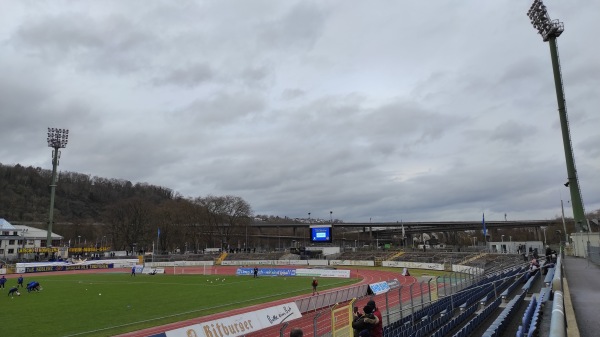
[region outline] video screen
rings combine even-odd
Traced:
[[[311,227],[310,230],[311,237],[310,240],[313,243],[331,243],[332,241],[332,230],[331,226],[325,226],[321,227]]]

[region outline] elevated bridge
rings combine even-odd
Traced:
[[[349,240],[351,233],[362,233],[372,240],[375,232],[378,239],[383,240],[395,238],[400,238],[402,235],[402,225],[406,235],[439,232],[449,234],[461,231],[474,231],[483,229],[483,221],[440,221],[438,222],[368,222],[346,223],[333,223],[333,232],[336,240],[340,240],[346,234]],[[265,237],[271,237],[275,236],[287,239],[301,239],[306,237],[306,230],[311,225],[327,225],[330,223],[272,223],[256,221],[248,226],[258,229],[261,234],[252,236]],[[552,220],[533,220],[511,221],[485,221],[485,225],[488,231],[498,229],[529,228],[533,230],[536,239],[541,240],[542,238],[540,228],[560,224],[562,227],[562,222],[558,219]],[[274,235],[274,229],[283,233]]]

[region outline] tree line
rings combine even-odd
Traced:
[[[239,238],[247,233],[247,225],[253,221],[252,207],[242,197],[227,195],[186,198],[168,188],[144,183],[132,183],[126,180],[105,178],[73,172],[59,172],[56,190],[53,231],[64,237],[64,243],[72,247],[79,246],[108,245],[117,250],[151,250],[153,245],[157,245],[159,251],[181,251],[196,252],[206,247],[224,247],[238,245]],[[47,230],[50,191],[51,171],[37,167],[9,166],[0,164],[0,217],[14,224],[23,224]]]

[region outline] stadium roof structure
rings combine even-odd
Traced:
[[[21,225],[14,225],[15,230],[22,232],[24,237],[28,239],[46,239],[47,237],[47,230],[32,227]],[[55,233],[51,233],[51,236],[53,240],[58,240],[63,239],[63,236],[61,236]]]
[[[5,231],[16,230],[16,228],[11,224],[9,222],[2,218],[0,218],[0,230]]]

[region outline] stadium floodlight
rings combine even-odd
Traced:
[[[68,137],[69,131],[68,129],[48,128],[47,138],[48,146],[56,149],[59,148],[65,148],[68,142]]]
[[[47,248],[51,248],[52,244],[52,237],[51,239],[53,221],[54,203],[55,191],[57,180],[57,167],[59,164],[60,153],[59,149],[65,148],[68,142],[69,129],[48,128],[47,137],[48,147],[53,148],[52,157],[52,162],[53,168],[50,188],[51,188],[50,204],[48,225],[47,238]]]
[[[544,42],[550,41],[549,39],[557,37],[561,35],[564,30],[564,24],[558,20],[551,20],[547,10],[547,7],[544,5],[542,0],[535,0],[527,13],[528,17],[529,17],[534,28],[538,30],[538,32],[542,37]]]
[[[564,32],[564,24],[558,20],[551,20],[546,7],[541,0],[535,0],[527,13],[533,26],[542,37],[544,42],[549,42],[554,78],[563,143],[568,177],[568,181],[564,185],[570,189],[571,203],[577,232],[588,232],[589,228],[585,219],[585,213],[579,185],[573,152],[566,106],[566,101],[563,89],[563,84],[556,39]]]

